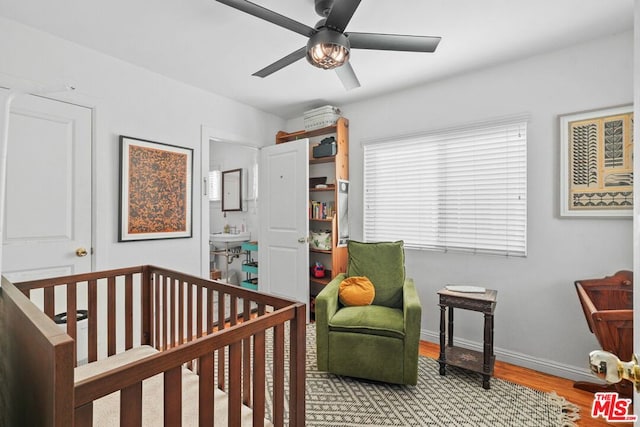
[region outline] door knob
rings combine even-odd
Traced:
[[[86,249],[82,247],[78,248],[77,248],[75,252],[78,257],[83,257],[87,255],[88,253]]]
[[[610,384],[619,382],[623,379],[631,381],[635,386],[637,391],[640,391],[640,366],[638,362],[638,355],[634,354],[631,361],[627,362],[623,362],[615,355],[609,352],[597,350],[589,353],[590,367],[592,372],[605,381]]]
[[[300,237],[302,238],[298,238],[298,242],[301,243],[305,243],[309,240],[308,239],[307,237]]]

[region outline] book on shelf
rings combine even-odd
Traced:
[[[309,219],[319,219],[321,220],[334,218],[335,213],[335,208],[333,202],[325,202],[310,200],[309,205]]]

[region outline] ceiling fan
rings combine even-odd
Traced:
[[[315,26],[311,27],[246,0],[216,0],[219,2],[297,33],[309,38],[308,44],[253,74],[254,76],[265,77],[305,57],[314,66],[325,69],[335,69],[346,90],[357,88],[360,84],[349,62],[350,49],[365,49],[418,52],[434,52],[441,37],[353,32],[345,32],[346,27],[362,0],[315,0],[315,10],[323,18]]]

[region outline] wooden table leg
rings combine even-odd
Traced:
[[[448,346],[452,347],[453,345],[454,329],[454,311],[453,307],[448,307]]]
[[[439,367],[439,371],[440,375],[445,375],[446,357],[445,348],[446,350],[446,342],[445,338],[446,334],[445,329],[446,325],[445,320],[445,313],[446,309],[445,305],[440,304],[440,342]]]
[[[491,360],[493,356],[493,314],[484,313],[484,335],[483,362],[483,389],[490,389],[491,365]]]

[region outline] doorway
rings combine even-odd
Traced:
[[[214,140],[210,142],[209,165],[209,226],[210,234],[231,233],[235,234],[248,233],[248,240],[254,241],[258,239],[259,216],[257,203],[258,187],[258,161],[259,149],[250,145],[222,140]],[[238,254],[228,255],[228,251],[224,251],[227,255],[220,255],[219,247],[211,246],[212,251],[210,261],[210,271],[219,272],[222,280],[233,285],[237,285],[244,279],[246,274],[242,272],[242,264],[247,256]],[[238,189],[231,190],[229,185],[225,185],[225,179],[219,179],[232,173],[237,180]],[[240,252],[240,248],[236,247],[234,252]],[[229,200],[229,196],[233,196],[233,203]]]
[[[203,185],[201,218],[202,240],[201,263],[203,277],[209,277],[215,263],[215,269],[222,271],[226,270],[222,256],[213,258],[210,240],[210,234],[223,232],[227,226],[237,232],[244,230],[251,234],[251,240],[258,240],[259,215],[257,205],[258,191],[258,184],[257,180],[259,148],[235,135],[229,135],[203,125],[201,143],[201,159],[202,181]],[[240,169],[242,174],[242,210],[222,212],[221,171]],[[241,266],[242,258],[236,257],[231,260],[228,270],[236,275],[234,281],[242,281]],[[217,192],[215,188],[216,179],[218,187]],[[215,173],[209,174],[217,170],[217,178]]]
[[[257,166],[254,173],[247,175],[250,187],[255,182],[255,187],[246,191],[250,198],[245,216],[231,217],[222,212],[220,201],[209,201],[209,190],[203,192],[202,213],[203,245],[202,254],[203,277],[209,277],[211,265],[211,247],[206,238],[210,233],[224,231],[225,225],[244,220],[245,227],[251,234],[251,240],[258,240],[257,249],[259,261],[257,267],[258,291],[277,294],[308,303],[309,270],[308,255],[308,140],[257,148],[247,144],[238,143],[233,139],[216,138],[214,129],[203,127],[201,145],[204,188],[208,187],[208,170],[218,167],[221,171],[226,168],[237,168],[238,158],[250,159],[249,164]],[[224,154],[224,150],[230,150],[230,154]],[[255,250],[251,250],[251,256],[255,256]],[[226,159],[231,159],[232,163],[226,163]]]

